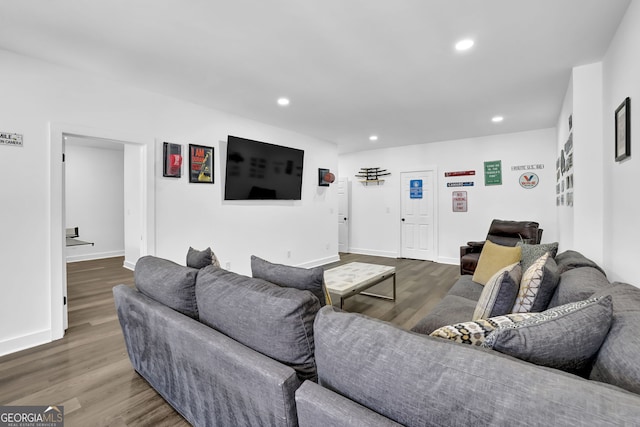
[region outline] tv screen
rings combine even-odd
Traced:
[[[225,200],[301,200],[304,151],[297,149],[256,141],[228,135],[225,188]]]

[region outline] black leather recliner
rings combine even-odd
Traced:
[[[543,230],[539,226],[538,222],[528,221],[511,221],[494,219],[491,224],[488,234],[485,241],[469,242],[465,245],[460,247],[460,274],[474,274],[480,254],[486,240],[488,240],[496,244],[513,247],[519,242],[531,244],[538,244],[540,243]]]

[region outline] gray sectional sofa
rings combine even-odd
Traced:
[[[375,425],[440,426],[485,425],[489,426],[608,425],[640,425],[640,334],[640,289],[624,283],[610,283],[600,268],[577,252],[566,251],[555,258],[560,280],[549,304],[557,309],[565,304],[589,298],[612,301],[613,314],[610,328],[588,371],[581,376],[527,362],[496,351],[425,335],[444,325],[470,320],[483,288],[471,280],[472,276],[462,276],[436,308],[417,324],[413,331],[405,331],[387,323],[328,307],[321,309],[315,320],[315,350],[319,383],[305,382],[295,394],[300,426],[371,426]],[[586,324],[563,333],[589,334],[591,327]]]
[[[202,269],[184,267],[167,260],[149,256],[139,259],[135,271],[135,289],[125,285],[118,285],[113,290],[116,308],[130,359],[134,369],[169,403],[190,423],[197,426],[298,426],[294,394],[304,380],[316,380],[313,334],[313,323],[320,306],[319,298],[309,291],[280,286],[261,279],[245,277],[211,265]]]
[[[611,316],[610,327],[588,369],[578,375],[538,365],[492,350],[427,335],[443,325],[470,320],[483,288],[463,275],[440,304],[410,331],[362,315],[343,312],[333,306],[321,307],[321,293],[291,288],[303,276],[286,273],[288,279],[274,285],[283,271],[279,267],[253,260],[263,271],[265,280],[246,277],[211,266],[196,270],[154,257],[141,258],[135,270],[136,289],[121,285],[114,288],[115,301],[132,367],[194,426],[456,426],[479,425],[636,425],[640,424],[640,308],[640,289],[626,284],[609,282],[602,269],[576,252],[568,251],[554,258],[559,280],[548,306],[562,308],[564,304],[591,298],[605,302]],[[587,326],[577,333],[588,333],[591,327]],[[316,269],[313,281],[317,282],[319,273]]]

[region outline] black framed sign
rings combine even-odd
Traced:
[[[214,183],[213,154],[213,147],[189,144],[189,182],[194,183]]]
[[[182,147],[180,144],[176,144],[165,142],[163,144],[163,177],[181,178],[182,153]]]
[[[619,107],[615,110],[615,160],[620,161],[630,156],[630,146],[631,142],[630,135],[630,99],[628,96]]]

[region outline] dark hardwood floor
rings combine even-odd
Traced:
[[[65,426],[185,426],[190,425],[145,382],[132,368],[128,358],[113,302],[112,287],[121,283],[133,286],[133,273],[122,267],[123,257],[67,264],[69,311],[69,327],[64,338],[42,346],[0,357],[0,405],[64,405]],[[425,261],[384,258],[351,254],[341,254],[341,261],[326,266],[326,268],[353,261],[392,265],[396,267],[397,283],[397,298],[395,302],[359,295],[345,299],[344,310],[358,312],[393,323],[408,330],[443,297],[458,277],[458,267]],[[391,294],[391,279],[370,288],[371,292]]]

